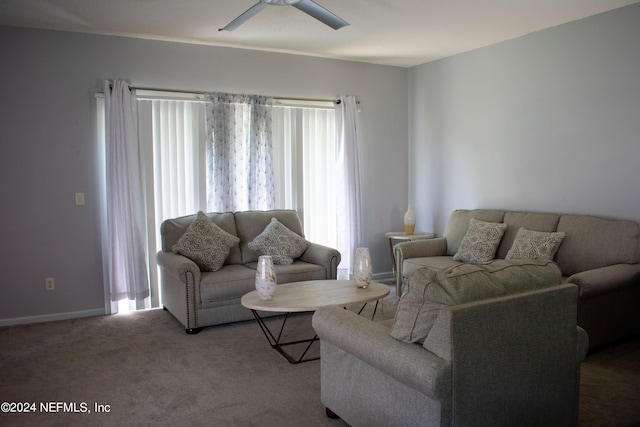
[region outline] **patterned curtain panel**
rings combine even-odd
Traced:
[[[206,94],[207,156],[207,209],[215,212],[274,209],[275,205],[275,195],[272,162],[272,98],[252,95],[237,95],[220,93]]]

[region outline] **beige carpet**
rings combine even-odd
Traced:
[[[36,403],[36,413],[0,413],[0,426],[117,425],[298,426],[345,426],[341,420],[329,420],[320,401],[319,360],[293,366],[270,347],[255,321],[206,328],[198,335],[188,337],[178,322],[166,311],[152,310],[125,316],[107,316],[0,328],[0,402]],[[625,426],[640,425],[640,338],[590,355],[583,367],[581,391],[580,425],[585,426]],[[292,318],[290,336],[302,336],[312,332],[307,314]],[[387,301],[377,318],[393,316],[394,301]],[[109,412],[96,413],[95,404],[103,405]],[[44,413],[41,403],[59,412]],[[272,318],[268,323],[277,327],[282,318]]]
[[[636,427],[640,426],[640,338],[636,338],[589,353],[581,368],[580,405],[580,426],[623,426]]]

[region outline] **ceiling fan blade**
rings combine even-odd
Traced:
[[[219,29],[219,31],[232,31],[255,15],[268,6],[267,4],[260,1],[256,4],[243,13],[231,22],[224,27]]]
[[[317,19],[335,30],[339,29],[350,24],[335,15],[323,7],[311,0],[302,0],[299,2],[291,5]]]

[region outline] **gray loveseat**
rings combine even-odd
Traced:
[[[177,243],[198,216],[194,215],[165,220],[161,226],[162,249],[157,253],[156,259],[159,267],[163,306],[185,326],[187,333],[197,333],[202,327],[244,320],[252,319],[254,314],[240,304],[241,296],[255,289],[255,273],[259,254],[250,249],[249,245],[271,222],[274,217],[288,229],[300,236],[304,236],[302,226],[296,211],[290,210],[273,210],[271,211],[256,211],[217,213],[209,213],[205,214],[220,228],[231,235],[239,237],[239,242],[233,245],[221,268],[216,271],[202,271],[195,262],[188,258],[172,251],[173,246]],[[305,251],[289,265],[275,265],[278,284],[308,280],[336,279],[337,267],[341,258],[337,250],[310,242]],[[265,316],[278,313],[264,313]]]
[[[561,270],[563,282],[576,284],[579,289],[577,323],[588,332],[590,349],[640,333],[640,226],[633,221],[604,219],[595,216],[479,209],[475,210],[456,210],[451,214],[443,236],[435,239],[401,243],[395,246],[398,291],[402,293],[410,277],[418,270],[426,266],[439,272],[459,263],[452,258],[457,252],[466,233],[472,218],[489,222],[505,223],[507,227],[497,249],[495,258],[504,259],[512,246],[516,235],[520,228],[545,232],[564,232],[565,236],[553,259]]]
[[[375,322],[338,307],[321,308],[313,315],[313,324],[321,344],[321,399],[330,417],[336,414],[351,426],[570,426],[577,423],[580,366],[588,347],[586,332],[576,326],[577,289],[575,285],[564,284],[456,305],[445,305],[439,311],[422,345],[393,338],[389,322]]]

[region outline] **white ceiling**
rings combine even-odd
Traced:
[[[270,6],[232,32],[217,31],[259,0],[0,0],[0,25],[40,28],[173,41],[264,50],[408,67],[471,50],[634,3],[640,0],[314,0],[348,22],[349,26],[335,31],[292,6]]]

